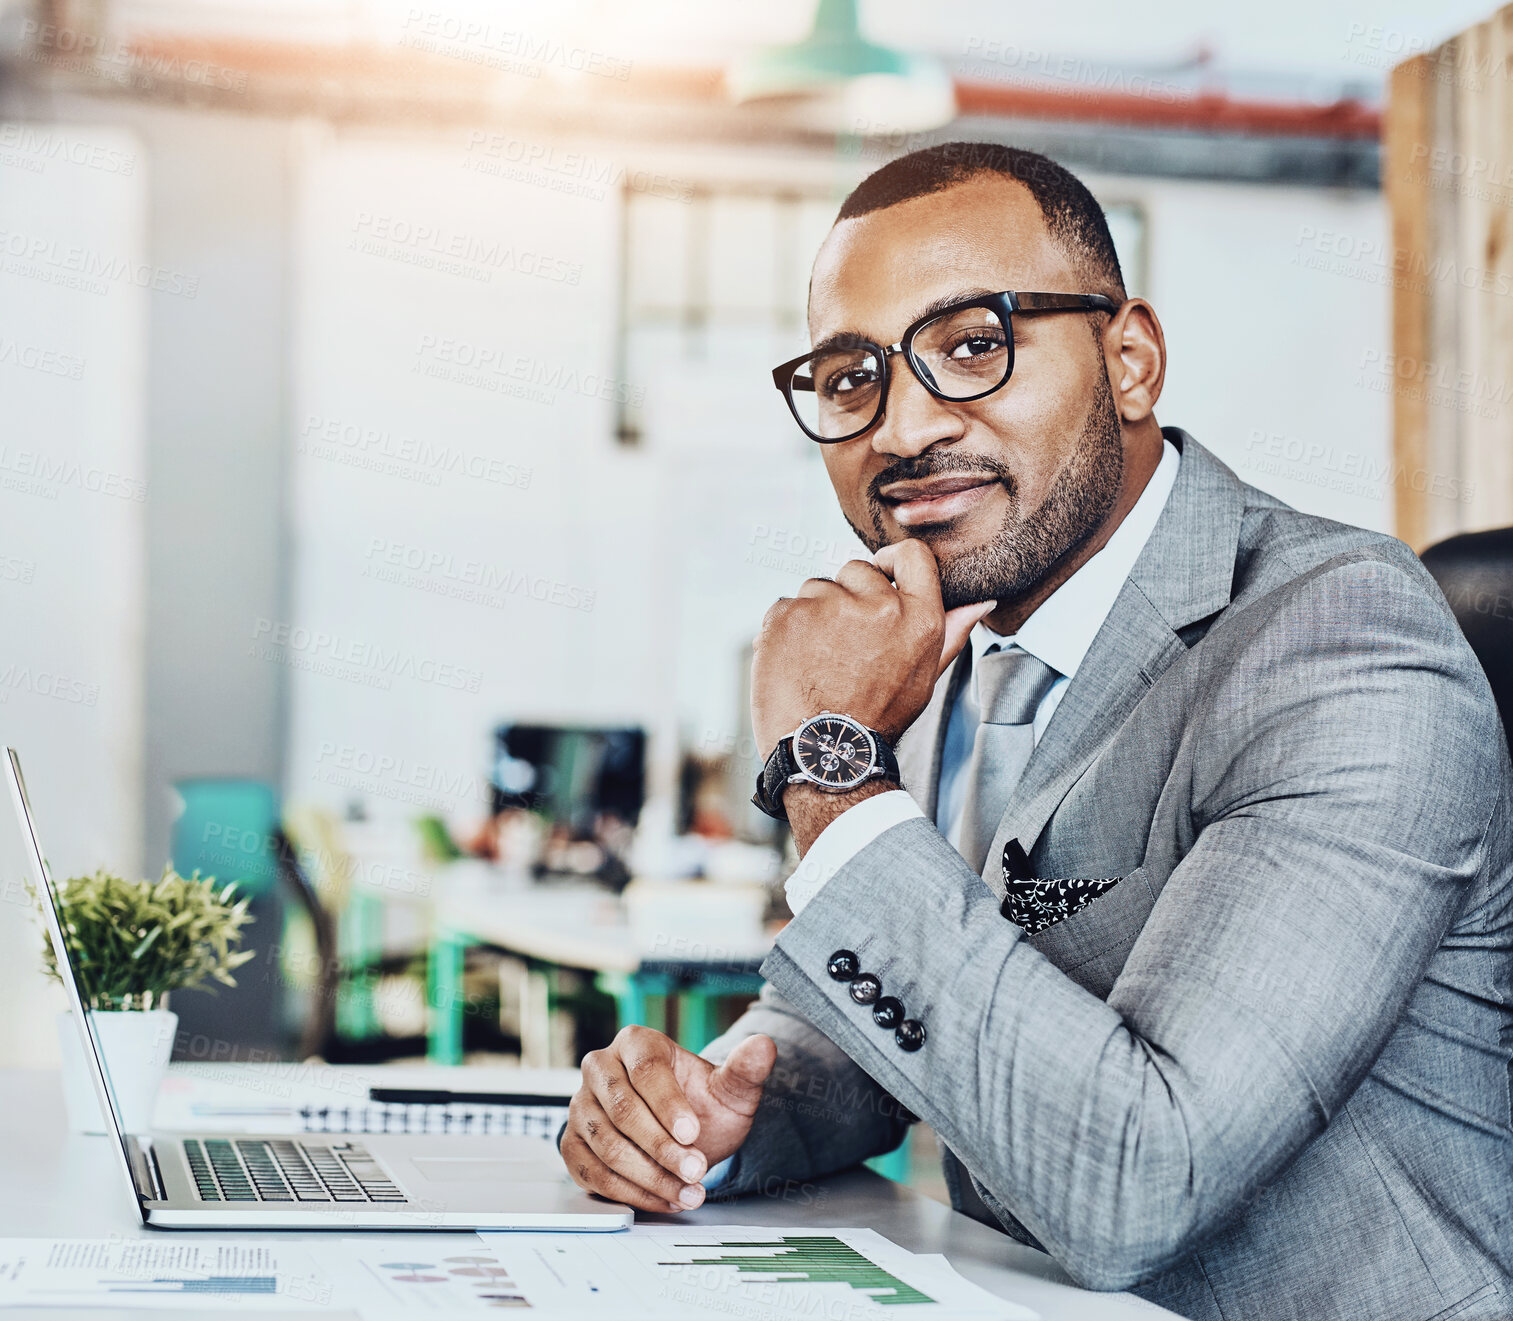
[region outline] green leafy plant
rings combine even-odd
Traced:
[[[160,879],[129,881],[102,869],[90,876],[70,878],[57,886],[65,938],[88,1005],[93,1009],[151,1008],[170,991],[202,987],[207,979],[234,987],[233,971],[255,957],[255,951],[239,949],[243,926],[253,920],[247,911],[248,899],[235,899],[235,881],[218,887],[214,877],[182,877],[166,866]],[[60,980],[51,940],[44,944],[44,964],[49,975]]]

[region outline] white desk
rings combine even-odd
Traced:
[[[1037,1310],[1046,1321],[1149,1321],[1175,1315],[1127,1294],[1095,1294],[1075,1288],[1049,1258],[904,1187],[858,1169],[818,1183],[808,1204],[756,1197],[709,1205],[677,1219],[700,1224],[758,1224],[872,1228],[910,1251],[945,1254],[960,1273],[989,1291]],[[0,1114],[6,1118],[0,1136],[0,1237],[133,1237],[164,1233],[143,1228],[103,1139],[67,1134],[57,1074],[38,1070],[0,1069]],[[190,1313],[136,1309],[17,1309],[4,1315],[47,1321],[141,1321],[145,1317],[183,1318]],[[401,1084],[469,1088],[480,1070],[395,1070]],[[356,1313],[324,1311],[305,1314],[238,1312],[245,1317],[353,1317]],[[365,1081],[386,1073],[378,1068],[350,1070]],[[217,1233],[217,1238],[254,1240],[267,1234]],[[248,1099],[267,1102],[267,1088],[253,1085]],[[488,1085],[499,1085],[498,1071],[488,1070]],[[475,1242],[473,1235],[456,1235],[459,1245]]]

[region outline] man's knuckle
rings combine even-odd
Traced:
[[[632,1059],[627,1061],[627,1071],[633,1080],[642,1081],[654,1079],[661,1065],[661,1061],[645,1053],[639,1053]]]
[[[604,1132],[597,1139],[597,1153],[603,1161],[613,1169],[618,1168],[628,1154],[629,1145],[625,1138],[616,1130],[611,1129]]]

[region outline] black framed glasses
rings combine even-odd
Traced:
[[[890,381],[890,357],[901,352],[920,383],[936,398],[949,402],[970,402],[995,392],[1010,379],[1014,363],[1013,316],[1058,311],[1118,311],[1119,302],[1103,294],[1002,292],[967,299],[921,318],[907,328],[897,343],[885,346],[857,336],[836,336],[773,370],[774,384],[783,394],[796,421],[811,439],[826,444],[855,439],[883,418]]]

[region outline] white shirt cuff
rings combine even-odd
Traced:
[[[849,808],[831,822],[815,840],[795,871],[785,882],[787,903],[795,916],[839,870],[888,829],[907,820],[924,816],[912,795],[901,789],[874,795]]]

